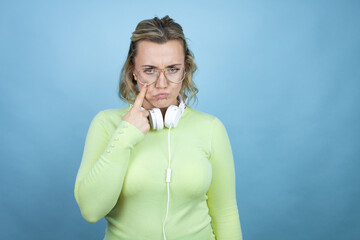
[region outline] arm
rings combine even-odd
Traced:
[[[80,208],[82,216],[90,223],[95,223],[110,212],[117,202],[121,192],[132,148],[139,141],[144,138],[144,134],[133,125],[125,121],[121,121],[116,130],[110,135],[104,127],[103,118],[103,112],[101,111],[95,116],[90,125],[86,138],[82,159],[75,182],[74,195],[77,202]]]
[[[242,240],[242,235],[236,199],[235,174],[232,150],[225,127],[219,119],[215,118],[213,122],[212,129],[211,151],[210,160],[213,172],[212,177],[212,181],[207,194],[209,199],[207,201],[209,209],[209,213],[212,219],[211,223],[217,240]]]

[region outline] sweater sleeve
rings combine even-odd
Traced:
[[[211,223],[217,240],[242,240],[242,235],[236,198],[235,175],[234,162],[230,142],[225,128],[221,121],[217,118],[215,118],[212,127],[212,133],[211,148],[210,161],[212,165],[212,181],[207,194],[209,199],[207,201],[209,209],[209,213],[212,219]]]
[[[108,214],[113,208],[117,202],[121,192],[131,152],[134,145],[146,136],[141,131],[131,124],[122,120],[113,133],[109,133],[104,126],[104,120],[103,111],[100,111],[93,119],[88,130],[85,142],[81,163],[76,178],[74,190],[74,195],[82,215],[88,222],[92,223],[96,222]]]

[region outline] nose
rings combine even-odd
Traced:
[[[160,71],[162,72],[159,72],[159,76],[156,82],[155,83],[156,88],[166,88],[168,83],[167,84],[167,80],[165,76],[165,72],[164,71]]]

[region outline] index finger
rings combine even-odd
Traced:
[[[134,103],[133,106],[138,109],[140,109],[143,103],[144,98],[147,91],[147,85],[144,85],[140,91],[140,92],[136,98]]]

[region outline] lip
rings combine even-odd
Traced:
[[[165,98],[170,94],[164,93],[160,93],[154,96],[157,98],[161,98],[159,99]]]

